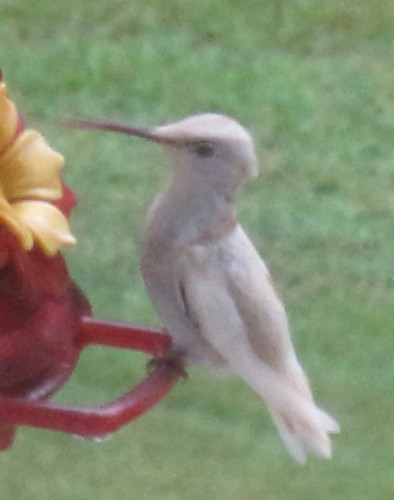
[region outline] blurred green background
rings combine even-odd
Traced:
[[[23,111],[29,125],[40,130],[66,158],[65,178],[81,197],[71,222],[80,244],[66,254],[72,272],[93,303],[96,316],[159,325],[145,292],[137,267],[143,217],[150,202],[167,177],[169,166],[159,147],[124,136],[62,129],[60,119],[82,116],[107,117],[152,126],[202,111],[219,111],[234,116],[253,133],[261,158],[261,176],[244,190],[239,201],[240,219],[265,257],[285,299],[299,356],[309,373],[318,402],[340,420],[343,431],[334,440],[333,461],[311,460],[306,467],[296,466],[287,455],[260,400],[239,380],[218,378],[195,367],[187,383],[180,383],[167,399],[142,418],[101,444],[53,433],[21,428],[14,447],[0,456],[0,487],[3,500],[202,499],[391,499],[394,491],[393,375],[392,360],[394,164],[394,3],[390,0],[275,0],[215,1],[67,0],[0,0],[0,62],[11,95]],[[144,356],[97,348],[87,351],[71,383],[56,399],[63,402],[95,404],[114,396],[144,376]]]

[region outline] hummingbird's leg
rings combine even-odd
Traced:
[[[147,363],[147,370],[149,374],[161,368],[167,371],[171,371],[175,373],[179,378],[183,378],[185,380],[189,377],[185,367],[185,357],[186,353],[183,351],[171,349],[164,354],[164,355],[151,358]]]

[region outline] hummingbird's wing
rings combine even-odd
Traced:
[[[338,425],[332,418],[314,405],[309,390],[302,386],[302,392],[289,378],[290,373],[282,368],[293,362],[299,369],[288,333],[286,320],[283,320],[284,311],[270,281],[268,271],[240,227],[223,245],[193,245],[184,250],[177,266],[177,281],[185,310],[204,338],[227,362],[235,373],[245,380],[251,388],[265,400],[276,425],[290,452],[297,461],[305,462],[307,448],[324,457],[331,457],[331,444],[327,433],[338,431]],[[261,349],[266,349],[266,353],[260,353]]]

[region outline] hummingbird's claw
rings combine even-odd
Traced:
[[[188,374],[185,368],[185,353],[180,351],[168,351],[165,355],[157,357],[151,358],[147,363],[147,370],[149,374],[158,369],[169,370],[179,377],[185,380],[188,378]]]

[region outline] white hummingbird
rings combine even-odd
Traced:
[[[161,127],[143,128],[113,123],[87,120],[73,120],[71,126],[116,131],[152,140],[166,146],[173,160],[172,176],[167,188],[156,198],[148,213],[143,242],[141,269],[146,288],[157,311],[173,340],[174,349],[184,357],[186,362],[208,365],[237,374],[265,401],[274,423],[291,455],[300,463],[306,463],[307,450],[327,459],[332,453],[329,433],[339,432],[339,426],[335,420],[315,405],[307,378],[298,360],[291,340],[286,312],[264,262],[237,221],[235,199],[239,189],[245,181],[256,176],[258,172],[256,153],[251,136],[238,122],[226,116],[215,114],[200,114]]]

